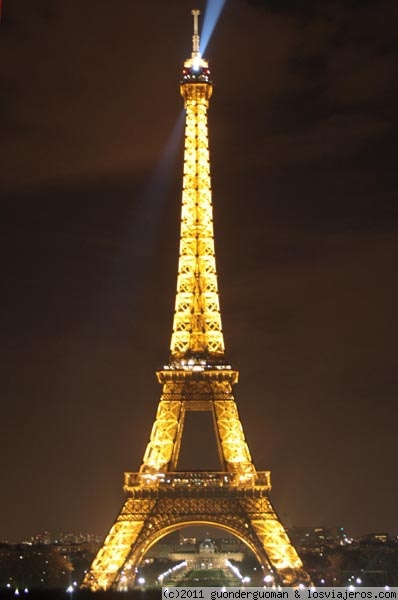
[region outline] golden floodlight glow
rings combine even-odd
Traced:
[[[92,590],[111,589],[125,590],[134,585],[135,572],[148,550],[165,535],[188,524],[197,524],[218,526],[244,542],[265,568],[273,569],[276,584],[290,586],[311,582],[270,501],[270,472],[256,470],[246,442],[232,388],[238,380],[238,372],[227,363],[222,330],[215,256],[208,137],[207,111],[213,88],[207,61],[200,56],[197,20],[199,11],[194,10],[193,54],[184,63],[180,88],[186,111],[185,141],[178,277],[169,362],[157,375],[162,391],[151,433],[139,472],[125,473],[124,488],[126,499],[116,520],[85,577],[82,586]],[[181,472],[177,470],[186,411],[206,411],[212,414],[221,470],[205,472]]]

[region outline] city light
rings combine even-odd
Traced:
[[[169,569],[158,576],[158,581],[159,581],[162,586],[163,584],[163,580],[169,576],[173,573],[183,568],[187,567],[187,561],[181,561],[183,562],[177,564],[170,568]]]

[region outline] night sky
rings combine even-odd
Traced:
[[[272,471],[274,505],[286,525],[343,526],[353,536],[376,530],[398,534],[397,421],[398,370],[397,265],[398,252],[397,169],[397,38],[398,4],[395,0],[355,1],[227,0],[206,52],[215,79],[209,121],[217,263],[227,357],[241,373],[235,392],[247,440],[257,469]],[[122,472],[139,470],[161,391],[154,372],[168,361],[177,268],[183,149],[182,106],[178,83],[183,61],[191,52],[192,8],[206,9],[204,0],[93,1],[3,0],[3,19],[0,28],[0,216],[1,330],[0,540],[18,541],[40,531],[89,531],[105,535],[122,504]],[[206,427],[189,424],[191,444],[183,437],[182,468],[216,468]]]

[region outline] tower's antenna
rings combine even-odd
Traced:
[[[199,46],[200,40],[198,32],[198,17],[201,11],[197,9],[193,9],[191,12],[194,18],[194,32],[192,38],[192,45],[193,49],[192,54],[192,58],[199,57],[200,55]]]

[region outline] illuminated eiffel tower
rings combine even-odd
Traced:
[[[181,228],[176,301],[169,363],[156,373],[162,392],[151,434],[139,473],[125,473],[124,488],[126,499],[117,518],[85,577],[82,585],[93,590],[108,589],[125,589],[148,550],[165,535],[186,525],[201,524],[216,526],[234,535],[244,542],[266,569],[272,570],[277,583],[292,586],[311,582],[270,500],[270,471],[256,471],[245,439],[232,389],[238,378],[238,373],[226,362],[220,312],[214,245],[208,142],[207,111],[212,91],[211,77],[207,62],[199,52],[198,11],[194,9],[194,30],[192,56],[184,62],[180,89],[185,103],[186,116]],[[177,471],[186,411],[209,411],[212,416],[221,467],[220,471],[202,472]]]

